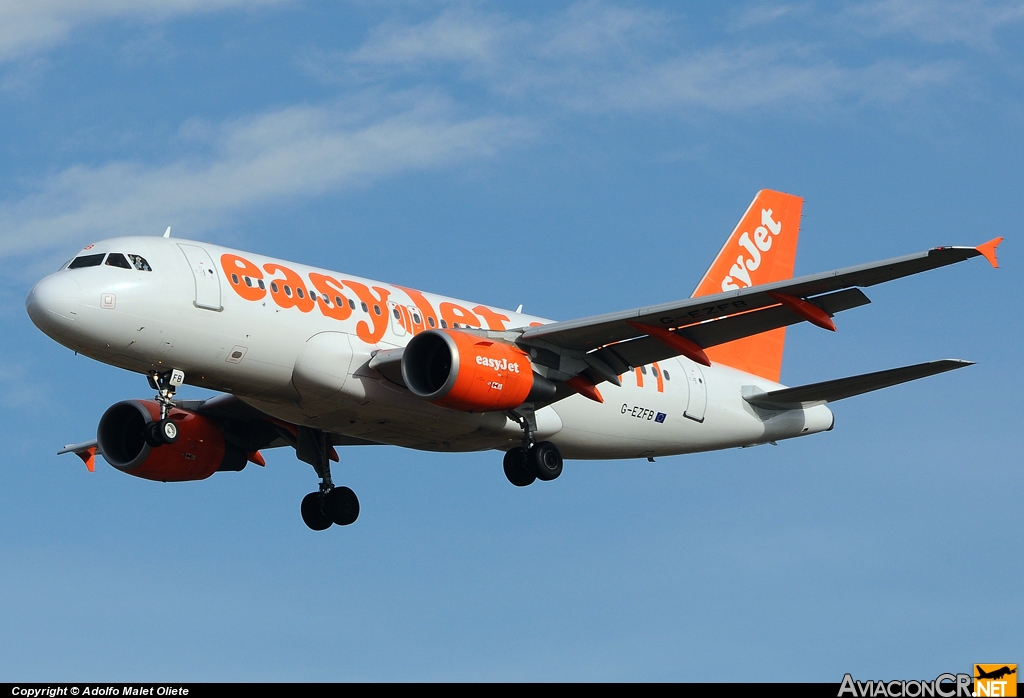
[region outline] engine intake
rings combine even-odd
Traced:
[[[456,330],[429,330],[412,337],[402,356],[401,368],[403,380],[412,393],[429,402],[452,409],[470,412],[505,410],[517,407],[528,400],[552,400],[556,391],[554,384],[533,372],[529,356],[515,345],[480,337]]]
[[[247,460],[244,452],[227,444],[222,431],[214,422],[199,414],[175,408],[169,410],[168,417],[178,425],[179,435],[176,443],[153,447],[146,441],[146,426],[160,418],[160,405],[153,400],[128,400],[117,403],[106,410],[100,420],[97,432],[98,450],[110,465],[123,472],[146,479],[168,482],[205,479],[218,470],[241,470]]]

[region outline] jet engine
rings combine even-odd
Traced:
[[[512,344],[477,336],[456,330],[429,330],[413,337],[403,352],[401,363],[402,376],[406,386],[417,396],[434,404],[460,411],[477,412],[513,409],[528,401],[551,401],[555,394],[555,384],[534,372],[528,354]]]
[[[128,400],[117,403],[106,410],[100,420],[97,432],[97,448],[110,465],[121,471],[145,479],[168,482],[188,481],[205,479],[218,470],[240,470],[246,465],[246,453],[226,443],[223,431],[211,420],[199,414],[176,408],[169,410],[168,417],[179,428],[176,442],[156,445],[147,436],[150,424],[160,420],[160,405],[152,400]]]

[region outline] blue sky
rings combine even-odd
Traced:
[[[1022,482],[1020,248],[1024,105],[1024,5],[1018,2],[733,3],[723,7],[634,3],[329,3],[259,0],[54,0],[36,3],[0,2],[0,348],[0,424],[7,444],[0,500],[0,680],[812,680],[926,678],[981,662],[1024,661],[1020,496]],[[506,483],[497,453],[443,455],[379,447],[347,449],[335,475],[358,492],[363,510],[356,526],[312,534],[299,519],[298,500],[317,483],[311,469],[283,450],[268,453],[268,467],[215,475],[205,482],[162,485],[124,476],[102,462],[92,474],[58,447],[90,438],[100,415],[113,401],[150,395],[143,378],[75,356],[34,329],[22,306],[30,286],[89,241],[125,234],[162,234],[206,240],[564,320],[687,296],[759,188],[775,188],[805,197],[798,275],[953,244],[973,245],[1003,234],[998,272],[978,260],[867,290],[873,305],[839,315],[837,334],[801,326],[789,332],[782,380],[793,385],[939,358],[970,358],[971,368],[837,403],[835,431],[772,446],[647,461],[568,462],[559,481],[520,490]]]

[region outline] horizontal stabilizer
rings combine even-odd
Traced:
[[[743,397],[749,403],[756,406],[771,409],[793,409],[806,408],[854,396],[971,365],[970,361],[948,359],[929,362],[802,386],[767,392],[763,392],[745,389]]]

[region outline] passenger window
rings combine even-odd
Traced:
[[[662,372],[666,381],[670,380],[670,376],[668,371],[665,369],[663,369]]]
[[[348,299],[348,304],[351,310],[354,310],[356,306],[355,307],[355,303],[353,299]]]
[[[263,280],[258,278],[257,283],[258,285],[261,290],[265,290],[265,285]]]
[[[655,377],[658,377],[658,370],[656,367],[652,367],[652,372]]]
[[[335,296],[335,303],[338,307],[342,307],[343,306],[343,302],[340,296]]]
[[[374,311],[376,315],[380,316],[382,313],[380,308],[378,305],[374,305]]]
[[[303,288],[297,286],[296,291],[297,294],[300,299],[304,299],[305,296]]]
[[[104,252],[98,254],[86,255],[75,258],[68,266],[69,269],[92,267],[100,265],[104,256]]]
[[[291,287],[285,283],[284,287],[284,291],[286,296],[290,298],[293,295]]]
[[[107,256],[105,265],[115,267],[127,269],[131,269],[132,267],[122,253],[112,253]]]
[[[239,284],[239,279],[237,275],[237,274],[232,273],[231,278],[232,282],[235,286]]]
[[[644,375],[648,374],[645,366],[641,366],[641,373]]]
[[[361,308],[363,311],[364,312],[368,312],[368,307],[366,303],[364,302],[361,303]]]
[[[393,315],[395,319],[400,319],[400,312],[397,308],[393,308]]]
[[[447,328],[447,324],[445,320],[443,318],[440,323],[442,328]]]
[[[146,260],[141,255],[129,254],[127,256],[132,265],[136,270],[150,272],[152,269]]]
[[[432,316],[427,318],[428,323],[431,328],[435,327],[435,321],[433,317]]]

